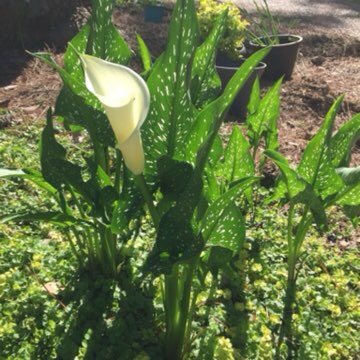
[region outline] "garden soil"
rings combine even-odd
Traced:
[[[336,121],[337,127],[360,110],[360,39],[359,6],[354,5],[350,12],[344,13],[344,4],[334,0],[330,2],[316,1],[324,12],[324,6],[333,13],[328,13],[328,21],[324,23],[325,15],[312,15],[311,7],[314,1],[301,1],[295,6],[295,2],[288,0],[289,8],[296,6],[294,12],[289,11],[288,20],[293,16],[297,19],[296,25],[289,29],[284,21],[283,31],[302,35],[304,40],[301,46],[297,64],[292,79],[283,83],[281,113],[279,121],[280,150],[293,163],[297,163],[306,144],[317,131],[327,111],[335,98],[342,94],[346,94],[341,110]],[[53,105],[62,83],[57,74],[46,65],[26,54],[24,50],[19,48],[1,47],[0,52],[0,129],[26,121],[33,121],[43,118],[48,107]],[[135,53],[137,49],[135,34],[139,32],[155,57],[163,51],[166,42],[168,22],[171,10],[169,7],[163,24],[144,23],[142,9],[135,7],[119,8],[114,11],[114,20],[120,31]],[[27,49],[39,51],[52,51],[57,62],[61,64],[63,55],[63,46],[72,34],[69,30],[75,28],[85,21],[89,14],[88,8],[79,7],[70,19],[54,26],[50,33],[48,44],[32,44]],[[360,166],[360,146],[356,145],[352,161],[353,165]],[[342,21],[330,21],[336,12],[330,4],[337,5]],[[229,134],[231,127],[227,122],[222,129],[224,135]],[[347,32],[347,27],[356,25],[358,31]],[[306,10],[302,18],[298,7],[305,6]],[[133,62],[134,67],[138,67],[139,62],[136,58]],[[270,84],[262,84],[265,88]]]

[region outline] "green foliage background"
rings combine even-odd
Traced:
[[[161,350],[158,345],[161,338],[154,315],[160,316],[161,300],[157,281],[146,285],[136,293],[126,293],[126,282],[119,287],[109,280],[98,278],[96,282],[85,274],[75,275],[76,262],[68,246],[53,226],[26,222],[18,225],[0,225],[0,359],[30,359],[73,358],[77,355],[79,359],[99,358],[106,359],[158,359]],[[197,302],[198,315],[194,319],[193,359],[241,359],[243,352],[239,350],[242,344],[244,329],[248,328],[248,343],[247,358],[271,359],[273,337],[278,331],[282,307],[282,299],[286,278],[286,247],[284,230],[287,218],[273,206],[264,208],[258,212],[253,226],[247,235],[248,247],[238,255],[233,264],[237,271],[237,280],[205,278],[209,290],[201,293]],[[327,235],[320,237],[313,231],[305,244],[306,257],[298,281],[298,313],[294,326],[296,337],[301,343],[299,359],[354,359],[360,350],[358,345],[360,316],[359,298],[360,280],[359,251],[353,246],[340,248],[338,242],[346,243],[351,234],[351,227],[334,208],[329,216],[332,227]],[[21,124],[16,127],[3,130],[0,134],[0,166],[16,168],[24,166],[35,168],[39,165],[37,150],[40,131],[43,123]],[[0,214],[7,213],[9,208],[25,212],[39,206],[49,208],[53,205],[48,197],[26,181],[20,179],[1,183],[0,200]],[[153,234],[146,219],[137,237],[131,240],[123,250],[135,268],[142,264],[144,254],[150,250]],[[51,296],[43,285],[56,282],[59,294]],[[59,140],[66,148],[71,139],[59,129]],[[211,290],[215,285],[219,286],[218,290]]]

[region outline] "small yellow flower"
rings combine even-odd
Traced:
[[[134,360],[149,360],[151,359],[148,354],[144,351],[143,351],[135,357]]]
[[[238,311],[241,312],[245,310],[246,307],[244,303],[237,302],[234,304],[234,308]]]
[[[255,263],[251,266],[251,270],[254,272],[261,272],[262,270],[262,265],[259,263]]]
[[[331,356],[336,355],[337,351],[330,342],[325,342],[322,347],[322,351],[328,356],[331,357]]]
[[[269,319],[271,323],[271,324],[276,325],[281,323],[281,321],[280,316],[275,314],[271,314],[269,318]]]
[[[329,304],[327,307],[328,310],[331,311],[332,315],[338,316],[341,315],[342,312],[340,306],[333,304]]]
[[[263,341],[270,341],[271,339],[271,330],[267,327],[265,325],[261,325],[261,331],[263,335],[262,338]]]
[[[219,336],[217,345],[215,351],[214,358],[217,360],[234,360],[234,356],[233,353],[234,351],[230,339],[224,337],[220,337]]]
[[[262,289],[266,288],[267,284],[265,281],[261,280],[255,280],[254,283],[254,287],[257,289]]]

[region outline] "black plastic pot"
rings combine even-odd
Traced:
[[[165,13],[165,9],[163,6],[159,5],[146,5],[144,8],[144,20],[148,22],[153,22],[157,23],[161,22],[163,18]]]
[[[239,92],[234,101],[230,109],[229,113],[241,121],[245,120],[247,113],[247,106],[250,96],[253,84],[257,76],[260,78],[267,66],[264,62],[260,62]],[[216,67],[220,77],[222,84],[222,90],[224,89],[234,74],[237,70],[242,64],[246,60],[242,59],[235,61],[227,58],[220,55],[217,58],[216,63]]]
[[[300,44],[303,40],[303,37],[296,35],[282,34],[277,36],[278,40],[278,43],[273,44],[271,49],[267,56],[262,60],[268,65],[263,75],[263,79],[276,80],[282,76],[286,79],[290,79],[292,75],[295,65]],[[249,52],[254,52],[267,46],[261,45],[256,41],[250,41],[248,47]],[[258,37],[259,41],[265,43],[269,40],[264,37]],[[275,36],[270,36],[269,39],[275,39]]]

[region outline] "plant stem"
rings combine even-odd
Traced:
[[[159,215],[154,205],[153,201],[152,196],[148,188],[143,174],[139,174],[141,175],[134,175],[134,177],[135,181],[142,192],[150,214],[152,218],[155,227],[158,231],[160,219]]]
[[[280,354],[281,346],[283,344],[284,338],[288,350],[288,354],[287,359],[289,360],[293,359],[294,344],[293,343],[292,324],[293,306],[295,302],[296,290],[296,280],[294,277],[294,273],[289,273],[287,283],[286,293],[284,301],[284,307],[282,317],[282,323],[280,329],[279,339],[276,350],[275,360],[281,360]]]
[[[180,313],[179,308],[179,271],[178,265],[175,265],[171,274],[169,275],[165,275],[165,299],[164,304],[166,316],[166,332],[165,349],[166,359],[180,359],[179,354],[175,350],[177,338],[177,330],[179,322],[179,317]]]
[[[187,328],[191,327],[192,317],[189,316],[191,293],[193,278],[194,271],[196,267],[198,258],[194,258],[190,263],[186,271],[186,276],[184,285],[183,290],[183,295],[181,301],[180,311],[179,336],[178,345],[181,350],[181,355],[183,355],[183,350],[186,332],[187,332]]]
[[[82,259],[77,250],[76,249],[75,244],[74,244],[70,234],[67,230],[65,233],[65,235],[67,238],[71,247],[73,253],[77,259],[79,263],[80,268],[84,268],[84,264]]]
[[[301,246],[308,230],[312,222],[312,215],[308,216],[309,208],[307,205],[305,208],[295,236],[293,234],[293,224],[295,212],[295,207],[293,201],[290,201],[290,205],[288,217],[287,231],[288,253],[288,274],[287,283],[284,301],[284,306],[278,342],[274,360],[280,360],[281,352],[281,346],[285,340],[288,351],[287,359],[289,360],[293,359],[294,346],[292,330],[292,322],[293,308],[296,297],[296,264],[299,257]]]
[[[191,319],[189,315],[192,283],[194,271],[198,260],[198,256],[190,261],[190,263],[184,266],[180,279],[179,278],[179,265],[174,266],[172,274],[165,277],[165,303],[167,326],[165,350],[165,358],[168,360],[180,360],[183,356],[184,343],[188,327],[191,326]]]
[[[88,130],[89,130],[89,134],[92,142],[93,143],[94,155],[96,163],[101,166],[104,171],[108,174],[108,162],[107,149],[98,141],[96,133],[92,125]]]
[[[188,264],[183,266],[181,276],[179,273],[179,265],[175,265],[171,274],[165,276],[164,303],[166,322],[166,331],[165,358],[169,360],[180,360],[183,354],[183,350],[187,326],[191,326],[191,319],[189,319],[189,312],[193,274],[199,257],[194,257]],[[152,197],[144,178],[143,174],[133,176],[136,182],[142,192],[155,227],[158,231],[160,221],[159,214],[154,205]]]
[[[116,149],[116,153],[115,168],[115,175],[114,186],[117,192],[120,192],[120,176],[122,160],[122,156],[120,150],[118,149]]]

